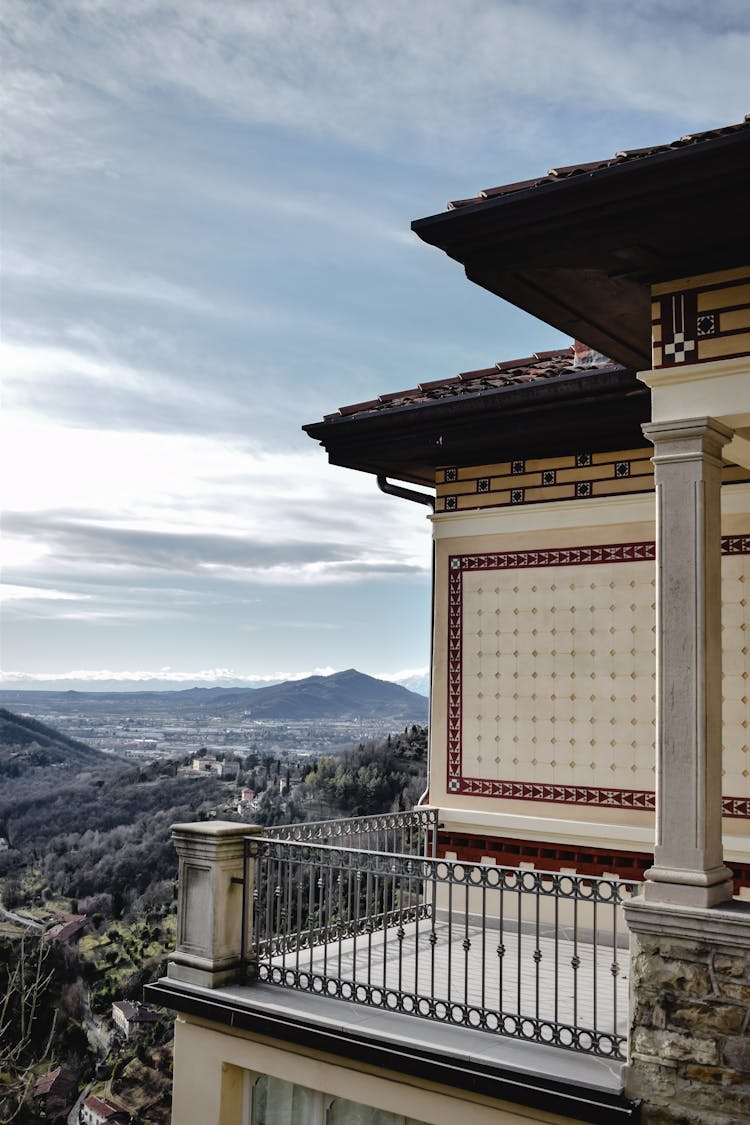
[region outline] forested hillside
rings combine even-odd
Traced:
[[[380,812],[409,809],[415,806],[426,787],[427,728],[414,725],[402,734],[392,735],[381,741],[368,740],[336,756],[324,756],[309,763],[299,784],[291,786],[289,793],[283,795],[271,788],[265,788],[254,817],[256,823],[271,825],[299,821],[367,815]]]
[[[0,835],[8,843],[0,852],[3,909],[0,913],[0,993],[8,997],[4,1020],[0,1011],[0,1121],[14,1104],[19,1125],[39,1120],[32,1093],[34,1077],[62,1064],[74,1075],[77,1086],[107,1080],[133,1113],[136,1125],[168,1125],[170,1109],[171,1020],[162,1012],[147,1039],[125,1046],[115,1041],[110,1017],[112,1000],[141,998],[143,984],[162,975],[174,939],[177,860],[169,835],[172,823],[217,817],[270,825],[293,821],[368,814],[413,807],[425,787],[427,731],[415,725],[382,741],[366,741],[337,756],[301,759],[249,752],[237,761],[240,770],[227,781],[171,759],[138,768],[64,738],[50,728],[10,715],[4,721],[3,762],[15,764],[0,785]],[[83,928],[75,940],[46,940],[65,920]]]
[[[19,777],[37,767],[47,767],[57,765],[75,766],[92,765],[104,765],[109,761],[108,756],[95,749],[27,716],[18,715],[0,707],[0,777],[13,778]]]

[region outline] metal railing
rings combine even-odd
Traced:
[[[380,851],[405,855],[436,856],[437,849],[438,810],[430,808],[394,813],[291,824],[269,827],[264,830],[264,836],[275,839],[337,846],[366,851]]]
[[[621,913],[622,902],[638,887],[632,882],[435,859],[425,854],[402,854],[292,839],[252,838],[246,841],[245,888],[253,886],[252,928],[243,941],[246,977],[386,1010],[617,1059],[623,1058],[627,1013],[627,933]],[[295,832],[320,826],[295,825]]]

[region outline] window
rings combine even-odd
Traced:
[[[320,1093],[265,1074],[255,1082],[253,1089],[252,1112],[251,1121],[253,1125],[317,1125],[322,1120],[320,1116]]]
[[[341,1098],[334,1098],[328,1108],[325,1120],[326,1125],[425,1125],[414,1119],[391,1113]]]
[[[250,1117],[251,1125],[426,1125],[419,1121],[352,1101],[309,1089],[269,1075],[264,1075],[256,1078],[251,1087],[252,1093]]]

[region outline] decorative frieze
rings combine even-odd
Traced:
[[[601,453],[581,452],[555,458],[519,459],[488,465],[469,467],[450,466],[437,471],[437,511],[460,511],[478,508],[538,503],[653,490],[653,470],[650,459],[653,451],[645,446],[641,449]]]
[[[750,267],[658,284],[652,287],[652,314],[653,368],[657,369],[750,355]]]
[[[494,464],[469,467],[452,466],[438,470],[436,476],[436,511],[441,512],[457,512],[483,508],[491,508],[584,499],[653,491],[654,484],[651,447],[639,449],[600,453],[582,452],[561,457],[530,460],[519,459]],[[723,484],[729,484],[750,479],[750,472],[740,466],[728,465],[723,468]]]

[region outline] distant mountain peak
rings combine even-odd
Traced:
[[[427,721],[428,699],[398,683],[377,678],[350,668],[339,672],[253,687],[196,687],[162,691],[111,691],[71,692],[0,691],[0,703],[22,708],[31,704],[35,698],[50,703],[75,696],[77,709],[82,712],[139,713],[144,715],[168,711],[183,715],[249,716],[253,718],[286,721],[363,719],[398,723]]]

